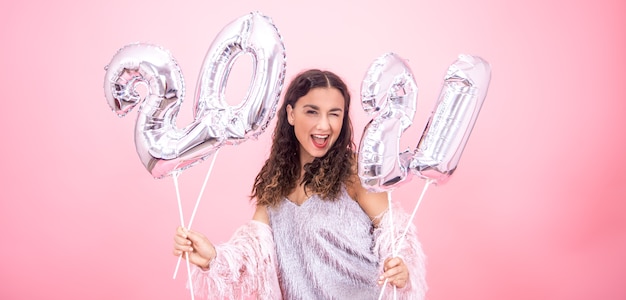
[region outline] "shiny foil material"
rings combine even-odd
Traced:
[[[416,174],[423,178],[429,179],[438,185],[446,182],[456,169],[485,99],[491,76],[491,66],[480,57],[463,54],[448,68],[438,100],[425,128],[409,167]]]
[[[156,178],[161,178],[199,163],[215,152],[221,146],[239,144],[264,132],[275,113],[284,81],[286,62],[285,48],[278,30],[269,18],[257,12],[253,12],[237,19],[224,27],[213,41],[205,57],[199,77],[194,104],[194,120],[183,128],[176,127],[176,119],[184,97],[185,87],[182,72],[173,56],[165,49],[159,46],[142,43],[127,45],[116,53],[106,68],[104,91],[109,106],[120,116],[124,116],[136,106],[141,103],[135,128],[135,143],[137,152],[144,166]],[[239,105],[231,106],[225,100],[225,89],[229,73],[237,58],[244,54],[250,54],[253,60],[253,73],[251,83],[246,96]]]
[[[399,142],[403,132],[412,125],[413,119],[416,112],[416,105],[418,90],[412,71],[405,60],[395,53],[386,53],[374,61],[369,68],[361,86],[361,103],[364,110],[374,117],[366,126],[359,147],[359,159],[358,170],[363,186],[373,191],[379,192],[391,190],[406,180],[410,180],[407,163],[399,153]]]
[[[480,57],[462,54],[448,68],[439,97],[415,150],[400,151],[399,142],[404,132],[412,124],[416,109],[417,94],[418,90],[411,70],[405,60],[393,53],[386,53],[373,62],[362,82],[361,95],[363,109],[374,117],[366,126],[359,147],[359,176],[364,187],[371,191],[378,192],[391,191],[410,180],[413,174],[437,184],[444,184],[456,169],[486,96],[491,74],[490,65]]]

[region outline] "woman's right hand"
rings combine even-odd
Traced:
[[[203,234],[189,230],[184,229],[183,227],[179,226],[176,231],[174,239],[174,244],[173,255],[186,258],[185,252],[189,254],[189,262],[198,266],[204,270],[208,270],[209,264],[216,256],[216,251],[213,245]]]

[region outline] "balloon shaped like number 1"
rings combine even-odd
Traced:
[[[464,149],[474,126],[487,93],[491,75],[491,66],[480,57],[462,54],[449,67],[437,102],[418,144],[415,155],[410,163],[410,169],[421,177],[431,180],[438,185],[446,182],[456,169]]]
[[[138,43],[126,46],[119,50],[106,68],[104,91],[109,105],[119,116],[123,116],[143,101],[136,124],[135,133],[135,143],[137,152],[146,169],[156,178],[161,178],[199,163],[224,145],[240,143],[250,138],[255,138],[264,131],[274,115],[284,82],[286,63],[285,49],[280,35],[270,18],[254,12],[237,19],[224,27],[214,40],[206,55],[197,85],[194,118],[190,124],[180,130],[176,125],[176,118],[183,100],[185,88],[182,73],[177,63],[168,51],[158,46]],[[229,73],[238,56],[249,53],[253,59],[252,83],[245,98],[238,106],[230,107],[224,99],[225,88]],[[147,94],[144,99],[136,88],[139,84],[147,87]]]

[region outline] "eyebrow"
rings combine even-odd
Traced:
[[[310,108],[315,110],[319,110],[321,109],[317,106],[312,104],[306,104],[302,107],[305,108]],[[330,112],[334,112],[338,111],[342,112],[344,110],[341,108],[334,108],[330,109]]]

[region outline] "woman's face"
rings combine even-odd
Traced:
[[[294,128],[295,134],[300,144],[300,158],[302,164],[310,162],[316,157],[321,157],[325,155],[338,138],[341,131],[345,112],[344,107],[345,100],[339,90],[335,88],[314,88],[297,100],[293,107],[290,105],[287,106],[287,115],[288,121]]]

